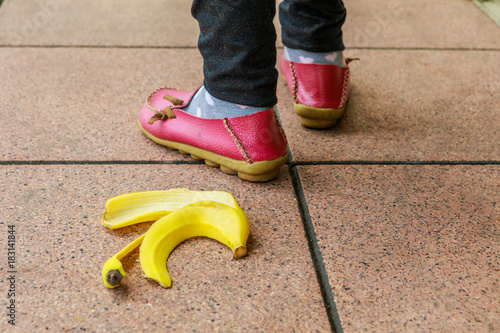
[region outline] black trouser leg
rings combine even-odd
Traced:
[[[277,72],[275,68],[276,58],[276,32],[272,21],[275,14],[275,0],[193,0],[192,13],[199,23],[201,33],[198,45],[204,60],[204,85],[211,94],[220,99],[238,104],[261,107],[268,107],[276,104]],[[280,20],[282,27],[283,42],[287,47],[314,52],[326,52],[344,50],[341,27],[345,20],[346,11],[341,0],[284,0],[280,5]]]
[[[199,49],[204,59],[204,86],[213,96],[226,101],[238,104],[260,107],[270,107],[277,103],[276,92],[277,78],[278,74],[275,68],[276,58],[276,32],[273,23],[276,9],[275,0],[194,0],[192,8],[192,14],[200,25]]]
[[[345,21],[346,13],[342,0],[284,0],[280,5],[279,15],[282,28],[282,39],[285,46],[295,49],[299,49],[311,52],[321,52],[340,51],[345,49],[342,39],[342,26]]]

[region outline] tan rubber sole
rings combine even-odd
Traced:
[[[302,126],[309,128],[318,129],[324,129],[329,128],[334,126],[343,115],[347,106],[345,105],[340,109],[331,109],[317,108],[297,103],[294,103],[294,109],[295,113],[299,116],[299,120]]]
[[[204,160],[208,166],[220,168],[222,172],[231,175],[235,175],[244,180],[252,182],[264,182],[269,181],[277,177],[280,173],[280,169],[287,161],[289,155],[286,153],[276,160],[255,162],[250,164],[245,161],[236,160],[193,146],[176,142],[161,139],[156,137],[149,133],[138,123],[139,128],[151,140],[170,149],[177,150],[182,154],[189,155],[196,160]]]

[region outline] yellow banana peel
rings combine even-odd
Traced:
[[[221,203],[210,201],[203,201],[187,206],[160,219],[148,230],[140,247],[140,260],[142,269],[146,276],[159,282],[162,286],[167,288],[171,287],[171,280],[166,267],[166,262],[170,254],[178,244],[192,237],[203,236],[214,239],[228,246],[233,252],[233,259],[239,259],[247,254],[246,243],[249,233],[249,226],[245,214],[241,211]]]
[[[121,195],[110,199],[106,202],[106,209],[101,218],[101,222],[105,227],[113,229],[147,221],[158,219],[145,234],[136,239],[104,263],[102,271],[103,284],[108,288],[118,287],[125,276],[125,272],[122,266],[121,259],[127,255],[140,245],[140,260],[142,268],[147,277],[154,279],[167,288],[171,286],[171,280],[166,267],[166,262],[170,254],[178,244],[192,237],[203,236],[214,239],[226,245],[232,250],[234,259],[239,259],[247,254],[246,244],[249,234],[249,226],[247,218],[232,196],[228,192],[214,191],[191,191],[184,189],[175,189],[166,191],[152,191],[138,192]]]
[[[221,191],[191,191],[187,189],[173,189],[165,191],[150,191],[134,192],[117,196],[106,201],[105,210],[101,217],[101,222],[104,227],[111,229],[115,229],[139,223],[150,221],[155,221],[162,217],[187,205],[200,201],[213,201],[223,203],[236,209],[240,209],[236,201],[230,193]]]

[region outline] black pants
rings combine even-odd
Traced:
[[[199,49],[204,59],[204,86],[213,96],[226,101],[238,104],[261,107],[273,106],[277,103],[276,92],[277,78],[278,74],[275,68],[276,62],[276,33],[273,21],[276,11],[275,0],[193,0],[192,15],[200,25]],[[288,47],[313,52],[339,51],[344,49],[341,27],[345,20],[346,13],[342,0],[284,0],[279,7],[283,44]]]

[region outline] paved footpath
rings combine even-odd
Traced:
[[[190,14],[190,1],[178,0],[36,1],[4,0],[0,8],[0,233],[0,247],[4,249],[0,269],[2,304],[0,332],[209,332],[213,331],[284,332],[500,332],[499,246],[500,202],[500,28],[469,0],[347,0],[348,18],[344,31],[347,56],[362,59],[352,64],[352,96],[345,117],[335,129],[316,131],[302,128],[292,110],[293,103],[282,80],[279,84],[279,112],[289,143],[291,157],[278,179],[264,184],[247,183],[148,141],[136,127],[137,113],[147,95],[160,86],[194,89],[202,83],[202,60],[196,48],[198,26]],[[252,224],[248,258],[234,261],[226,247],[208,239],[192,239],[177,248],[167,263],[174,283],[169,291],[142,276],[137,251],[125,260],[126,280],[117,290],[105,289],[99,273],[104,261],[149,227],[150,223],[117,230],[104,230],[99,221],[107,198],[133,191],[179,188],[198,190],[226,190],[234,195]],[[11,268],[8,263],[10,245],[16,248]]]

